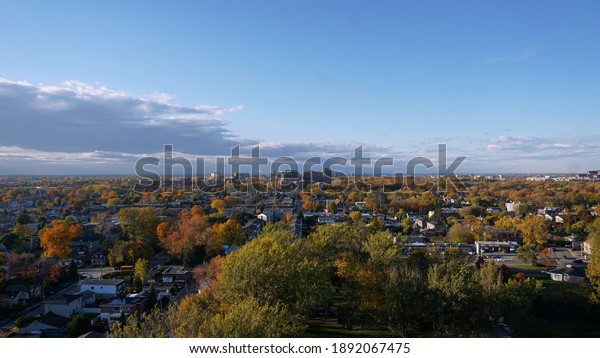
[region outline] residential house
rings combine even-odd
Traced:
[[[551,279],[555,281],[566,282],[580,282],[586,280],[585,269],[577,267],[572,267],[570,264],[564,267],[557,268],[549,272]]]
[[[506,204],[506,208],[508,212],[518,212],[522,204],[519,202],[507,202]]]
[[[275,220],[274,212],[269,210],[266,210],[261,213],[257,215],[257,218],[262,220],[266,222],[274,222]]]
[[[100,319],[111,323],[119,320],[122,315],[128,316],[136,312],[141,312],[145,309],[146,296],[139,294],[135,294],[123,298],[113,299],[106,303],[100,305]]]
[[[365,210],[367,209],[366,204],[366,202],[355,202],[354,204],[354,208],[357,210]]]
[[[593,240],[589,239],[584,242],[583,243],[582,250],[584,254],[591,255],[592,253],[592,241]]]
[[[42,289],[38,286],[31,286],[16,284],[11,284],[2,291],[2,295],[12,304],[25,303],[30,301],[34,297],[42,294]]]
[[[100,252],[96,252],[91,258],[91,262],[92,266],[106,266],[107,264],[107,259],[105,255],[104,255]]]
[[[169,266],[164,268],[164,271],[160,274],[161,278],[160,281],[164,283],[170,283],[177,282],[184,283],[191,275],[189,271],[185,267],[181,266]]]
[[[97,297],[102,298],[107,298],[118,297],[122,295],[125,289],[125,280],[121,279],[85,279],[79,283],[80,292],[89,291],[95,293]]]
[[[251,240],[257,237],[260,232],[262,228],[266,223],[267,222],[262,220],[258,218],[251,221],[247,224],[244,226],[243,230],[246,235],[247,240]]]
[[[324,216],[319,216],[317,220],[318,224],[321,225],[332,224],[336,222],[336,218],[334,216],[330,215],[322,215]]]
[[[427,221],[425,219],[421,218],[416,218],[414,222],[416,226],[417,226],[421,229],[426,229],[427,227]]]
[[[80,314],[83,307],[82,296],[81,294],[65,294],[60,297],[53,299],[43,301],[44,311],[45,315],[46,314],[51,312],[58,315],[65,317],[70,317],[76,314]]]
[[[70,321],[70,319],[66,317],[56,314],[52,312],[48,312],[38,318],[28,325],[20,329],[20,335],[30,335],[53,336],[61,336],[65,334],[68,325]]]

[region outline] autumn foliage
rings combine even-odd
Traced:
[[[201,210],[192,208],[191,212],[185,211],[180,214],[180,219],[178,223],[164,222],[158,225],[157,229],[157,233],[160,241],[169,254],[176,257],[181,257],[186,251],[202,245],[211,246],[210,226],[202,214]]]
[[[64,220],[56,220],[51,223],[43,232],[40,239],[40,244],[44,251],[44,256],[49,257],[57,257],[65,260],[71,252],[70,244],[72,240],[81,234],[81,228],[79,224],[69,225]]]

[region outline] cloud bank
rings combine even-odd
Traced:
[[[64,152],[91,152],[96,151],[138,153],[154,152],[164,143],[176,143],[180,150],[192,153],[218,154],[241,142],[247,143],[228,131],[222,118],[229,113],[241,110],[240,105],[230,108],[208,105],[189,107],[170,103],[173,98],[163,94],[153,94],[147,97],[138,97],[125,93],[76,81],[69,81],[59,85],[35,85],[25,82],[19,82],[0,79],[0,121],[3,129],[0,133],[0,144],[4,146],[15,146],[43,151]]]
[[[226,116],[243,110],[242,106],[223,107],[214,105],[185,106],[174,103],[174,97],[163,93],[153,93],[146,96],[137,96],[105,87],[76,81],[68,81],[58,85],[45,85],[0,79],[0,174],[132,174],[135,161],[144,156],[162,157],[163,144],[173,144],[176,154],[190,158],[204,157],[208,160],[217,156],[228,157],[233,147],[239,146],[241,157],[250,156],[251,148],[259,145],[262,158],[291,157],[299,161],[318,156],[325,158],[336,156],[351,159],[356,147],[363,146],[364,156],[374,159],[389,157],[394,158],[396,166],[391,170],[403,172],[403,167],[413,157],[426,156],[436,163],[438,143],[448,143],[448,160],[465,155],[467,159],[459,172],[570,172],[594,169],[600,150],[600,133],[581,136],[494,136],[488,133],[479,137],[435,137],[427,139],[410,139],[392,147],[369,143],[347,142],[275,142],[246,137],[229,131]]]

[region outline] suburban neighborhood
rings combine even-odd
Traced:
[[[151,193],[133,193],[134,179],[123,177],[94,178],[4,177],[0,184],[0,214],[2,279],[0,283],[0,324],[4,335],[27,337],[112,337],[115,327],[129,325],[132,319],[143,320],[155,310],[165,312],[182,301],[211,292],[219,277],[207,273],[214,269],[214,260],[243,252],[247,244],[260,239],[263,231],[284,230],[300,240],[312,240],[330,228],[368,231],[369,235],[380,235],[389,247],[405,258],[433,255],[443,262],[458,254],[472,267],[494,266],[506,282],[516,277],[531,278],[547,291],[577,286],[586,292],[595,285],[595,275],[588,266],[594,257],[594,238],[600,200],[600,181],[596,172],[569,177],[533,177],[471,176],[461,178],[466,190],[437,191],[433,188],[388,192],[392,177],[363,177],[348,189],[324,173],[298,175],[282,172],[271,177],[274,191],[235,190],[233,184],[251,184],[248,176],[210,175],[221,179],[224,187],[201,191],[185,190],[188,178],[173,179],[161,190]],[[349,331],[358,326],[362,329],[380,329],[381,324],[358,318],[354,324],[344,323],[347,308],[335,304],[335,293],[326,305],[313,303],[309,332],[321,323]],[[510,329],[498,329],[492,324],[478,334],[505,336]],[[508,327],[512,323],[501,318],[502,327]]]

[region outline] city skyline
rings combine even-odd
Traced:
[[[313,156],[350,158],[358,145],[372,158],[393,157],[400,169],[413,157],[436,157],[439,144],[447,144],[449,162],[460,156],[467,157],[457,173],[575,173],[598,169],[600,149],[599,113],[599,48],[593,44],[600,27],[594,16],[600,6],[591,0],[574,3],[540,1],[475,4],[467,2],[326,2],[183,2],[174,7],[166,3],[119,2],[85,3],[64,1],[51,3],[32,1],[0,4],[0,125],[0,175],[65,174],[110,174],[133,175],[137,158],[160,155],[164,144],[172,144],[179,155],[210,158],[226,156],[238,144],[244,157],[257,145],[267,158],[291,157],[300,161]]]

